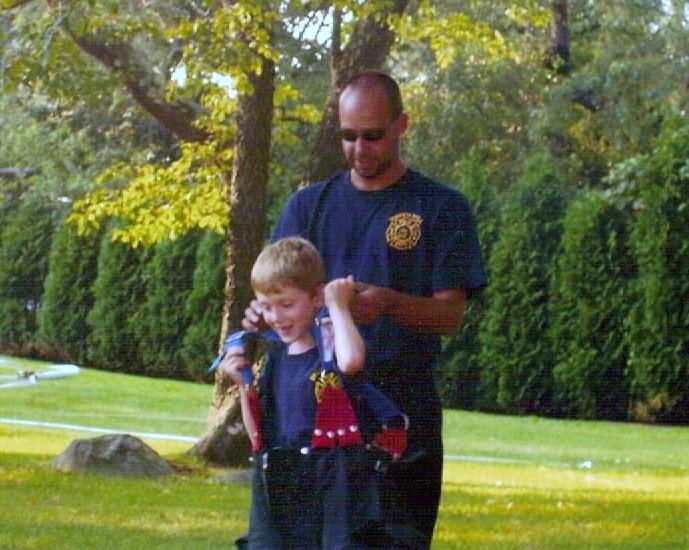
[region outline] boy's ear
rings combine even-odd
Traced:
[[[325,301],[324,300],[324,292],[325,284],[321,284],[314,290],[313,300],[314,306],[320,309],[324,306]]]

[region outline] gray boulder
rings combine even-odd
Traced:
[[[88,472],[111,476],[134,477],[156,477],[168,475],[174,472],[173,467],[155,451],[138,438],[127,434],[114,434],[88,439],[74,439],[65,450],[53,460],[52,465],[54,469],[64,472]]]

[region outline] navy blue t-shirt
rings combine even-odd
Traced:
[[[301,354],[289,355],[284,347],[278,351],[278,356],[271,369],[266,369],[265,375],[270,377],[265,387],[272,397],[273,407],[264,408],[263,412],[274,415],[271,421],[273,429],[267,434],[270,441],[267,442],[269,447],[291,447],[296,448],[309,445],[315,421],[316,404],[312,374],[318,371],[320,361],[317,347]]]
[[[418,172],[409,169],[394,185],[379,191],[359,191],[351,182],[348,170],[330,180],[309,186],[299,191],[288,201],[274,231],[273,240],[296,234],[311,240],[323,256],[328,280],[352,274],[356,281],[394,289],[412,295],[430,297],[436,290],[465,289],[469,293],[485,286],[486,278],[482,264],[476,227],[468,202],[459,191],[431,180]],[[410,398],[426,399],[437,394],[433,381],[432,364],[440,352],[440,336],[410,330],[384,316],[371,325],[360,327],[367,349],[366,373],[405,410],[415,409],[418,402],[408,408]]]

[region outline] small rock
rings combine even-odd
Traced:
[[[64,472],[81,472],[96,473],[110,476],[133,477],[156,477],[168,475],[174,471],[171,465],[166,461],[155,451],[138,438],[127,434],[114,434],[88,439],[74,439],[65,450],[53,460],[52,465],[54,469]]]

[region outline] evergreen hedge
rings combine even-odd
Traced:
[[[63,220],[54,235],[48,261],[48,274],[46,278],[40,315],[38,337],[42,344],[48,347],[47,354],[51,358],[85,364],[87,357],[87,342],[90,329],[86,320],[94,304],[93,287],[97,273],[98,257],[102,233],[95,233],[84,236],[77,235],[75,226]]]
[[[224,297],[226,248],[226,240],[224,236],[211,232],[204,236],[198,248],[192,288],[187,298],[185,308],[189,323],[180,351],[182,362],[188,376],[195,380],[213,381],[213,376],[208,374],[207,369],[218,352]]]
[[[49,198],[33,194],[28,196],[18,205],[17,209],[6,213],[0,233],[0,348],[15,353],[33,354],[44,283],[48,267],[48,258],[52,236],[59,214]]]
[[[143,269],[150,255],[147,249],[134,249],[120,242],[112,241],[108,230],[102,240],[98,261],[98,273],[93,287],[94,305],[87,319],[92,331],[88,337],[88,360],[93,366],[106,370],[134,373],[141,371],[142,360],[139,351],[137,323],[137,314],[145,298],[146,290],[146,282]]]
[[[443,339],[443,350],[438,362],[439,389],[445,406],[459,408],[472,409],[482,397],[481,379],[480,346],[478,335],[484,312],[486,302],[483,292],[478,292],[469,299],[461,327],[454,335]],[[484,266],[487,267],[490,252],[498,234],[499,210],[495,189],[480,159],[470,156],[458,163],[458,188],[463,192],[470,204],[477,224]]]
[[[185,307],[188,295],[191,291],[196,260],[196,251],[200,237],[199,231],[192,231],[173,241],[160,242],[154,247],[150,261],[145,265],[146,295],[141,308],[138,312],[133,329],[140,349],[140,354],[144,374],[155,376],[168,376],[174,378],[184,378],[185,372],[180,355],[183,338],[190,322]]]
[[[562,249],[552,287],[549,307],[550,325],[550,340],[553,344],[555,356],[554,379],[554,395],[555,407],[560,414],[591,419],[602,418],[622,420],[626,418],[629,401],[628,383],[625,374],[628,352],[624,336],[624,320],[630,308],[629,285],[635,274],[635,267],[629,248],[628,213],[598,191],[590,191],[583,194],[569,206],[563,225]]]
[[[688,423],[689,419],[689,127],[684,122],[682,127],[668,129],[658,147],[647,157],[639,159],[637,187],[639,191],[638,215],[633,228],[631,242],[639,268],[639,277],[635,284],[636,304],[628,317],[627,330],[630,353],[629,366],[634,404],[632,411],[634,418],[650,421]]]
[[[554,165],[546,155],[533,157],[527,165],[523,174],[506,200],[501,216],[499,236],[492,250],[488,265],[491,279],[486,291],[487,304],[484,318],[479,331],[481,372],[485,401],[501,411],[548,414],[552,412],[552,376],[553,360],[552,347],[549,337],[549,283],[558,251],[566,202],[565,186],[559,179]]]
[[[443,355],[437,369],[445,405],[504,412],[553,414],[579,417],[689,423],[689,151],[689,126],[667,129],[656,150],[628,160],[615,169],[605,192],[584,191],[570,204],[567,190],[573,187],[560,180],[556,168],[546,155],[531,159],[516,185],[499,197],[479,161],[469,157],[459,164],[459,186],[474,208],[489,278],[488,288],[469,303],[462,329],[444,341]],[[0,235],[0,348],[18,354],[37,354],[37,342],[47,343],[57,355],[98,368],[211,382],[206,370],[218,347],[225,275],[225,242],[222,236],[197,232],[151,249],[132,249],[105,236],[76,237],[69,226],[62,224],[52,240],[54,226],[64,213],[59,203],[27,193],[11,208],[3,208]]]

